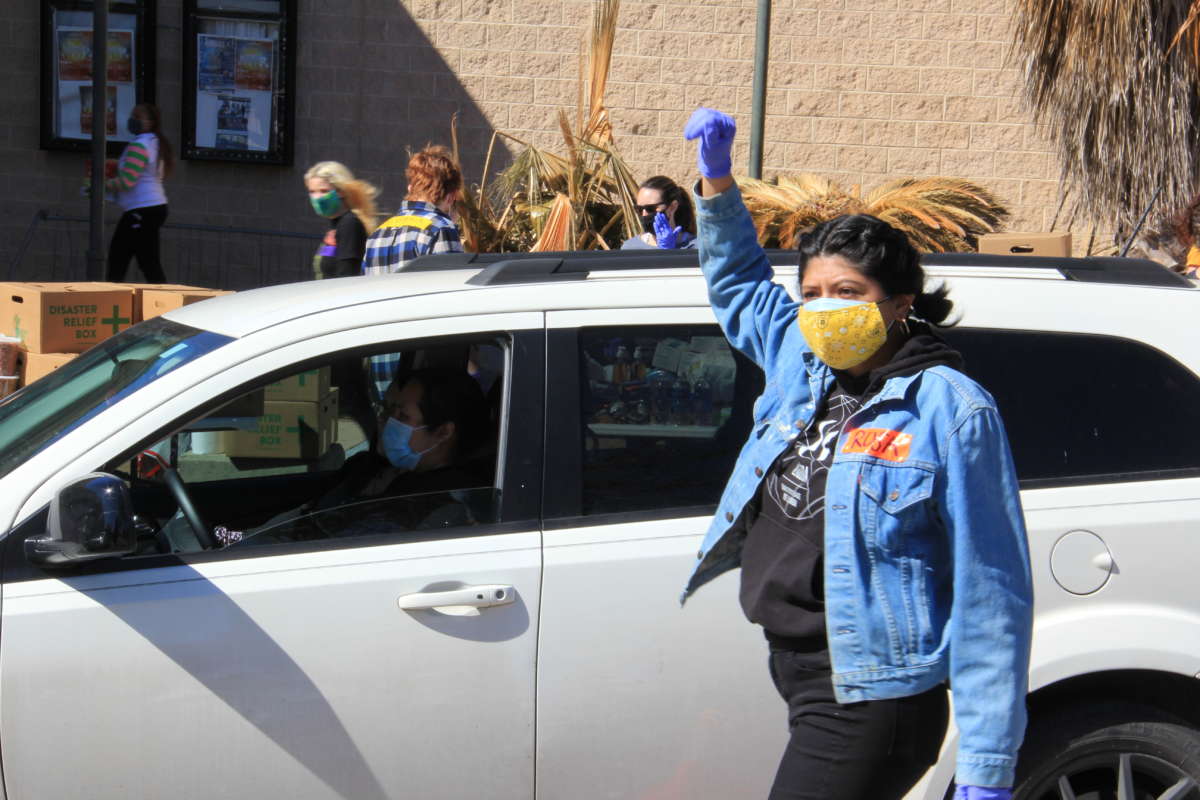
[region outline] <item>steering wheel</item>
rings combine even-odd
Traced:
[[[159,458],[164,482],[178,505],[179,510],[192,529],[202,547],[207,550],[219,549],[220,545],[217,541],[208,525],[203,520],[191,499],[190,495],[183,480],[175,469]]]

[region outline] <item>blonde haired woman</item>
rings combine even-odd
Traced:
[[[329,220],[329,228],[314,258],[314,273],[317,278],[329,278],[361,275],[361,266],[367,237],[377,227],[375,198],[379,191],[372,184],[355,178],[347,167],[336,161],[322,161],[310,167],[305,174],[304,179],[312,208],[319,215]]]

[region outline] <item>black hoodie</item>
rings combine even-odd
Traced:
[[[826,651],[822,570],[825,482],[839,437],[849,417],[881,389],[889,378],[909,376],[939,364],[961,369],[963,359],[926,324],[909,321],[910,337],[888,363],[858,378],[835,370],[835,380],[810,424],[778,458],[764,476],[756,495],[743,512],[747,534],[742,551],[740,600],[748,620],[762,625],[773,648],[817,653]]]

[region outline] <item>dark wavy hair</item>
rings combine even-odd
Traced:
[[[948,327],[954,322],[947,322],[953,307],[944,284],[931,291],[925,291],[925,275],[916,250],[902,232],[880,219],[869,214],[842,215],[818,225],[801,235],[799,243],[799,277],[801,282],[809,259],[819,256],[841,256],[866,276],[879,283],[889,296],[908,294],[915,296],[911,315],[937,326]]]
[[[658,175],[647,179],[640,185],[638,189],[651,189],[659,191],[662,197],[662,203],[668,205],[672,202],[677,200],[679,204],[674,216],[675,224],[694,236],[696,232],[694,210],[689,193],[683,189],[667,176]]]
[[[422,387],[422,395],[418,403],[425,425],[432,430],[447,422],[454,422],[458,439],[457,454],[470,453],[485,442],[489,431],[489,412],[486,400],[478,383],[463,369],[440,367],[428,367],[414,370],[396,379],[397,385],[402,388],[409,383],[416,383]]]

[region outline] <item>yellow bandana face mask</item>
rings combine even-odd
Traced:
[[[798,315],[798,323],[807,343],[818,358],[833,369],[844,370],[861,364],[877,352],[887,340],[887,330],[878,303],[825,298],[817,298],[803,304]]]

